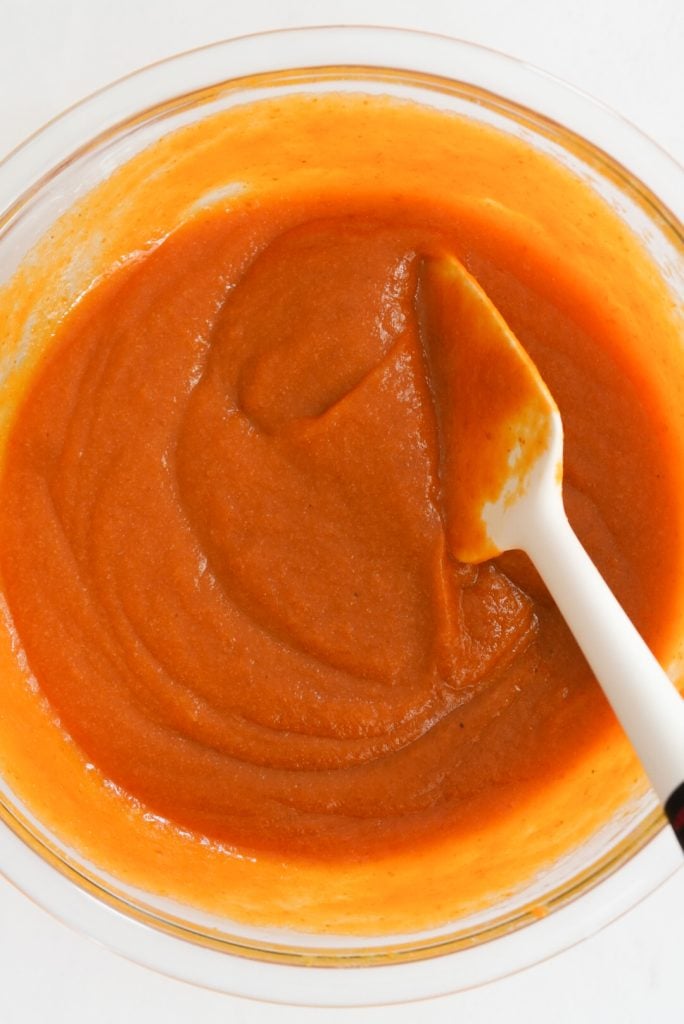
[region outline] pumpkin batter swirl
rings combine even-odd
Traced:
[[[450,247],[449,232],[392,219],[390,208],[324,217],[313,207],[247,215],[204,214],[94,289],[66,319],[61,338],[23,406],[8,449],[0,522],[2,569],[11,610],[32,670],[69,734],[109,779],[171,822],[240,847],[333,856],[350,840],[357,854],[449,828],[476,795],[519,769],[526,742],[513,743],[517,702],[547,701],[535,711],[541,723],[560,712],[549,695],[575,677],[579,691],[590,682],[581,659],[525,560],[514,556],[477,568],[457,563],[447,549],[439,417],[425,348],[454,340],[423,337],[416,299],[421,255]]]

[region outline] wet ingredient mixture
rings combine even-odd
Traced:
[[[163,240],[102,278],[67,315],[28,385],[8,438],[0,490],[0,571],[11,618],[40,692],[90,765],[159,820],[245,856],[328,866],[406,856],[483,831],[502,806],[522,805],[613,727],[612,718],[573,640],[527,560],[515,552],[476,567],[458,562],[449,547],[449,514],[443,429],[444,396],[459,402],[459,381],[439,378],[459,337],[459,323],[429,331],[419,288],[424,257],[454,251],[475,275],[533,357],[560,407],[566,430],[565,497],[573,525],[639,627],[656,649],[667,642],[675,584],[658,572],[657,553],[672,546],[679,502],[659,397],[627,345],[621,348],[611,319],[601,320],[601,288],[589,297],[591,330],[568,309],[555,248],[540,249],[521,271],[511,240],[515,219],[488,230],[444,199],[362,184],[340,190],[323,177],[305,189],[275,191],[255,202],[201,210]],[[417,132],[423,115],[407,106],[384,117]],[[469,144],[496,150],[495,134],[481,129]]]

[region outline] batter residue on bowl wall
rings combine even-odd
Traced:
[[[539,367],[561,410],[566,431],[565,498],[572,524],[647,640],[667,658],[680,608],[681,456],[668,422],[667,393],[639,341],[646,330],[674,338],[668,304],[638,245],[589,189],[532,148],[485,127],[409,104],[332,95],[291,97],[221,114],[169,137],[119,170],[60,225],[51,265],[89,222],[106,238],[89,276],[103,275],[71,309],[66,297],[59,327],[46,325],[42,356],[14,386],[16,410],[8,430],[0,495],[0,569],[7,608],[39,692],[27,689],[9,655],[6,718],[0,725],[0,756],[30,804],[95,860],[135,883],[247,920],[344,931],[402,931],[443,922],[515,885],[591,832],[634,784],[633,764],[580,653],[526,558],[514,552],[477,568],[457,562],[448,549],[439,405],[429,349],[459,340],[421,333],[415,298],[423,255],[453,251],[480,281]],[[0,300],[18,320],[44,285],[50,261],[35,259]],[[240,184],[205,209],[190,200],[233,181]],[[521,833],[514,855],[500,848],[513,819]],[[104,210],[119,196],[117,228],[103,231]]]

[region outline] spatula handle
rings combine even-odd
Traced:
[[[684,850],[684,701],[618,602],[574,533],[567,519],[559,496],[558,501],[540,502],[535,511],[534,522],[529,521],[520,540],[545,582],[637,753],[665,810],[680,843]]]
[[[677,838],[684,851],[684,783],[679,785],[665,802],[665,811]]]

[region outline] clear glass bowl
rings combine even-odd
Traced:
[[[254,97],[297,90],[343,90],[390,94],[461,113],[504,129],[543,149],[584,177],[644,239],[663,276],[675,292],[684,278],[681,217],[684,173],[666,154],[613,112],[539,71],[497,53],[456,40],[396,29],[331,27],[267,33],[226,41],[155,64],[102,90],[48,124],[0,164],[0,279],[7,280],[33,245],[74,201],[134,154],[178,127]],[[489,911],[426,933],[360,940],[252,929],[206,915],[135,890],[106,875],[47,831],[18,799],[6,778],[0,780],[0,871],[20,889],[59,918],[128,957],[171,976],[247,997],[310,1005],[362,1005],[409,1001],[480,985],[545,958],[587,936],[629,908],[677,869],[681,855],[652,797],[640,798],[587,844],[523,890]]]

